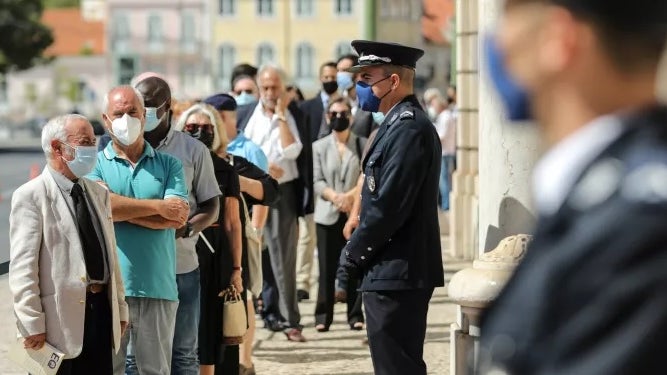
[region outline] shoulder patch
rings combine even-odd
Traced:
[[[642,166],[634,170],[629,174],[626,177],[622,187],[621,193],[623,197],[630,201],[652,204],[664,203],[667,202],[667,165],[662,163],[654,162]]]
[[[402,120],[409,119],[413,119],[415,116],[415,114],[413,110],[404,110],[400,115],[400,119]]]
[[[582,211],[593,207],[604,202],[612,196],[618,189],[622,181],[622,163],[615,159],[609,158],[601,161],[590,167],[590,168],[581,179],[574,187],[568,201],[572,208]]]

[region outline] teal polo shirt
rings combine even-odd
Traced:
[[[115,222],[114,224],[119,261],[125,287],[125,296],[151,298],[178,301],[176,281],[176,250],[174,229],[153,230],[126,222]],[[177,197],[187,201],[188,194],[181,162],[177,159],[164,153],[157,152],[145,141],[143,154],[134,167],[126,160],[118,157],[111,142],[98,154],[96,168],[87,177],[92,180],[103,181],[113,193],[130,198],[143,199],[162,199]]]

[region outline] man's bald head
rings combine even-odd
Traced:
[[[140,92],[143,97],[146,107],[158,107],[171,100],[171,91],[167,82],[161,78],[156,76],[151,76],[136,83],[134,87]]]

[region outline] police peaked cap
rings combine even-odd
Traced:
[[[635,0],[631,1],[623,0],[549,0],[552,4],[560,6],[569,10],[574,14],[586,20],[591,21],[604,27],[609,27],[622,32],[637,33],[667,33],[667,0]]]
[[[216,94],[207,98],[203,100],[204,103],[210,105],[219,111],[232,111],[236,110],[237,106],[235,99],[231,95],[223,93],[219,93],[221,94]]]
[[[361,40],[355,40],[350,43],[359,56],[358,64],[348,69],[349,72],[357,72],[363,68],[368,66],[385,65],[392,65],[415,69],[417,61],[424,55],[424,51],[420,49],[407,46],[396,43],[389,43]]]

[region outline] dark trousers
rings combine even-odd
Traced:
[[[269,252],[269,263],[272,268],[273,277],[264,279],[265,288],[262,293],[264,311],[263,318],[270,319],[266,314],[271,314],[275,316],[277,311],[284,318],[286,327],[293,328],[301,328],[300,321],[300,314],[297,302],[296,291],[296,248],[298,235],[296,190],[297,186],[297,181],[290,181],[279,185],[280,198],[275,207],[270,207],[265,229],[264,236]]]
[[[371,354],[375,375],[427,375],[426,365],[423,359],[423,348],[425,336],[428,305],[433,292],[433,288],[416,290],[363,292],[363,298],[366,309],[367,329]]]
[[[106,289],[98,293],[87,293],[86,301],[83,344],[81,354],[75,358],[63,360],[61,365],[58,370],[57,375],[81,375],[98,374],[102,375],[106,374],[110,375],[113,373],[112,358],[112,327],[111,310]]]
[[[270,254],[267,247],[262,252],[262,266],[263,286],[261,294],[262,302],[262,306],[261,315],[264,320],[272,320],[280,322],[285,322],[285,319],[280,312],[278,303],[279,299],[278,290],[270,261]]]
[[[319,285],[315,313],[315,324],[324,324],[327,329],[331,325],[333,320],[335,299],[334,297],[336,276],[339,265],[339,259],[341,251],[345,245],[346,241],[342,233],[347,217],[341,214],[338,220],[335,224],[331,225],[316,224],[319,271]],[[358,322],[364,322],[363,315],[361,308],[361,301],[356,290],[356,282],[348,283],[347,291],[348,322],[351,326]]]
[[[228,346],[224,346],[222,359],[221,363],[216,364],[215,369],[215,375],[223,375],[234,374],[234,375],[239,373],[239,345],[230,345]]]

